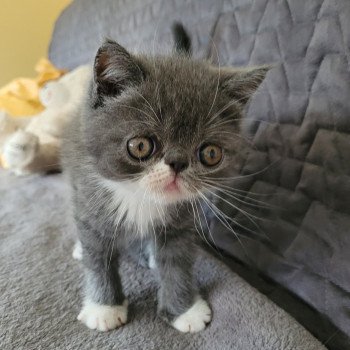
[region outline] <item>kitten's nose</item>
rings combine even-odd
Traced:
[[[188,162],[180,161],[173,161],[175,162],[170,162],[168,165],[173,169],[176,174],[181,172],[185,170],[188,166],[189,165]]]
[[[173,171],[177,174],[185,170],[189,165],[189,160],[186,154],[186,151],[182,149],[179,149],[175,147],[171,149],[167,150],[167,151],[164,158],[164,162],[165,164],[170,166]]]
[[[165,164],[169,165],[176,174],[177,174],[185,170],[189,165],[189,163],[187,159],[183,155],[175,153],[171,153],[171,154],[166,155],[164,159]]]

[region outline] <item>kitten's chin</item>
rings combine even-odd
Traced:
[[[184,194],[177,190],[166,190],[161,194],[163,203],[166,204],[173,204],[178,202],[182,202],[186,200],[187,198]]]
[[[161,202],[165,205],[169,205],[184,202],[189,200],[189,197],[184,195],[183,194],[178,192],[173,191],[171,192],[163,192],[161,195]]]

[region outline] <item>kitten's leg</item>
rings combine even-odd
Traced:
[[[161,284],[158,296],[158,311],[161,317],[163,318],[179,331],[192,333],[200,331],[204,329],[206,325],[211,319],[211,310],[206,302],[200,296],[193,280],[192,268],[193,268],[193,250],[190,243],[182,241],[179,237],[174,236],[170,237],[168,236],[164,245],[160,242],[159,249],[156,250],[156,262],[159,274]]]
[[[90,239],[95,235],[90,232],[85,235],[81,235],[81,239],[83,255],[82,261],[84,266],[85,278],[85,296],[82,309],[78,316],[78,320],[82,321],[89,329],[96,329],[100,331],[107,331],[118,327],[126,323],[127,319],[127,304],[122,289],[118,268],[118,257],[116,252],[111,256],[110,249],[104,249],[98,241]]]

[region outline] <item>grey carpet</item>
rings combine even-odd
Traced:
[[[213,319],[210,325],[204,332],[193,335],[183,335],[168,326],[156,317],[156,286],[151,272],[129,261],[124,262],[122,268],[123,283],[130,303],[129,323],[122,328],[108,333],[100,333],[89,330],[75,320],[80,306],[79,288],[81,280],[80,264],[71,258],[73,235],[68,228],[66,210],[67,188],[60,175],[15,178],[4,172],[0,172],[0,290],[1,294],[0,309],[0,348],[6,350],[59,349],[198,349],[277,350],[281,349],[322,350],[323,346],[290,316],[232,272],[222,263],[207,253],[201,253],[196,265],[196,276],[213,309]]]

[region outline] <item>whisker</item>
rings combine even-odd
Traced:
[[[143,208],[145,197],[147,192],[147,188],[144,192],[143,198],[142,198],[140,207],[139,208],[140,221],[142,224],[143,216]],[[143,234],[139,234],[141,237],[141,245],[139,257],[138,264],[139,265],[142,253],[142,246]]]
[[[235,220],[231,217],[221,211],[223,216],[228,220],[232,222],[235,226],[237,226],[243,230],[260,238],[262,235],[267,241],[271,242],[271,240],[264,231],[261,230],[261,228],[258,228],[258,231],[255,231],[240,223],[239,221]],[[244,234],[240,234],[241,236]]]
[[[141,93],[135,90],[135,91],[146,103],[154,115],[155,116],[155,120],[159,122],[157,123],[161,123],[161,122],[158,116],[149,102]]]
[[[233,100],[229,102],[221,108],[220,108],[218,112],[217,112],[212,116],[209,119],[207,124],[213,124],[213,123],[223,112],[237,103],[235,100]],[[229,119],[224,122],[231,122],[235,120],[236,119]],[[217,123],[214,125],[219,125],[222,123]]]
[[[156,79],[157,82],[155,92],[157,92],[157,102],[160,115],[161,119],[163,120],[161,104],[160,97],[160,88],[159,90],[160,80],[159,82],[156,66],[156,60],[153,60],[154,75]],[[155,28],[152,46],[153,46],[152,51],[153,49],[153,56],[155,53],[155,45],[156,37],[157,35],[160,22],[159,18],[157,24]]]
[[[228,124],[232,124],[232,122],[243,121],[243,119],[245,123],[251,122],[255,122],[264,123],[270,125],[274,125],[277,123],[274,121],[271,122],[266,120],[249,117],[248,119],[248,117],[244,119],[242,118],[229,118],[215,122],[213,124],[212,120],[210,120],[211,124],[207,127],[213,129],[223,126],[224,126]],[[220,115],[219,113],[218,117]]]
[[[254,218],[258,220],[263,220],[267,221],[268,219],[261,218],[254,215],[234,205],[233,204],[217,194],[208,190],[211,194],[215,196],[228,204],[240,213],[241,213],[255,226],[257,230],[269,240],[268,236],[267,235],[261,228],[252,218]],[[248,227],[244,226],[237,221],[227,215],[221,211],[223,215],[235,224],[251,233],[257,234],[257,233],[249,229]],[[216,209],[220,210],[218,207]]]
[[[264,172],[271,167],[277,163],[281,161],[279,160],[277,160],[273,162],[269,164],[269,165],[258,171],[250,174],[234,176],[232,177],[216,177],[215,180],[220,180],[229,181],[241,179],[258,175]],[[213,172],[202,173],[201,177],[204,177],[204,175],[210,174]]]
[[[203,177],[207,180],[204,181],[214,185],[217,185],[221,188],[223,188],[228,189],[228,190],[233,192],[242,193],[242,196],[246,194],[248,194],[258,196],[271,196],[276,194],[268,193],[261,193],[253,192],[249,190],[245,190],[234,188],[234,187],[222,184],[221,183],[218,185],[216,179],[209,178],[207,177]],[[251,197],[246,197],[249,198]]]
[[[198,194],[203,198],[204,202],[208,205],[209,209],[213,212],[214,216],[219,220],[224,227],[234,234],[238,241],[242,247],[245,254],[248,258],[248,255],[244,246],[242,242],[239,237],[239,236],[229,224],[223,215],[222,211],[214,204],[202,193],[198,191]]]
[[[229,108],[240,103],[241,101],[246,99],[246,97],[242,97],[241,99],[234,99],[229,102],[225,105],[209,119],[210,123],[211,123],[217,118],[225,111]],[[241,121],[242,119],[241,117],[239,118],[225,120],[228,122],[237,121]],[[256,92],[255,95],[256,95],[260,92]],[[238,83],[241,80],[237,80]],[[220,124],[215,124],[218,125]],[[242,81],[244,81],[243,79]]]
[[[107,247],[107,252],[110,248],[111,250],[107,267],[109,269],[111,262],[113,254],[114,248],[114,244],[117,237],[119,233],[117,232],[121,221],[122,220],[122,216],[120,216],[117,222],[118,223],[114,223],[115,227],[114,232],[112,236],[110,244],[108,248]]]
[[[217,81],[216,88],[213,100],[210,108],[207,114],[206,119],[207,119],[211,112],[213,108],[218,94],[220,81],[221,73],[221,69],[219,56],[218,51],[214,42],[215,41],[211,41],[213,42],[213,46],[215,49],[218,61],[218,76]]]
[[[202,224],[200,218],[200,216],[196,201],[194,199],[193,203],[195,208],[196,208],[197,216],[198,216],[198,220],[201,230],[204,241],[209,245],[207,246],[211,246],[207,239],[203,229]]]
[[[161,121],[162,120],[164,120],[162,113],[161,99],[160,96],[160,83],[161,82],[157,81],[156,89],[154,90],[158,93],[157,94],[156,98],[159,111]]]
[[[252,218],[254,218],[258,220],[266,220],[268,219],[261,218],[249,213],[235,205],[221,196],[214,192],[207,189],[208,192],[221,200],[226,203],[230,206],[236,210],[240,212],[259,229],[260,229],[258,225],[256,223]]]
[[[139,108],[128,105],[120,104],[118,102],[118,107],[127,108],[135,110],[147,116],[151,119],[153,119],[153,117],[152,116],[141,109],[139,109]],[[125,123],[129,123],[132,122],[132,121],[127,120],[126,122],[125,120]],[[133,122],[138,123],[141,123],[142,121],[133,121]]]
[[[216,250],[219,254],[221,257],[221,254],[218,249],[216,245],[215,241],[210,229],[209,223],[208,223],[206,215],[200,200],[198,198],[198,202],[202,211],[206,223],[207,229],[208,227],[208,232],[213,243],[216,249]],[[193,185],[189,185],[189,187],[193,190],[198,193],[201,192]],[[205,240],[210,248],[213,248],[211,244],[205,239]],[[194,203],[196,203],[197,198],[194,198]],[[202,229],[202,231],[204,236],[206,239],[206,236]],[[199,212],[196,204],[198,215],[199,218]]]
[[[219,191],[224,194],[246,205],[255,207],[257,208],[268,209],[277,208],[264,202],[256,200],[256,199],[245,196],[241,194],[233,193],[232,192],[210,184],[205,182],[202,182],[207,186],[208,186],[213,189]],[[248,202],[242,199],[241,198],[247,199],[251,200],[253,203]],[[237,197],[236,196],[240,196],[242,198]]]
[[[140,223],[144,222],[143,221],[143,211],[144,203],[147,192],[148,194],[148,189],[146,186],[146,191],[145,189],[144,194],[141,202],[141,206],[139,208],[140,219]],[[141,235],[143,234],[139,232],[140,236]],[[138,230],[140,229],[139,227]]]
[[[215,242],[214,238],[211,232],[208,221],[206,217],[204,209],[201,203],[201,200],[198,200],[198,202],[202,211],[206,224],[210,238],[214,245],[217,253],[219,254],[221,258],[223,257]]]
[[[210,135],[210,131],[212,131],[212,134],[216,135],[221,134],[219,135],[224,135],[226,134],[241,139],[251,146],[253,149],[257,149],[256,145],[254,145],[252,140],[246,137],[239,133],[231,131],[225,130],[218,130],[218,128],[211,127],[213,128],[207,128],[207,135]]]
[[[239,221],[235,220],[231,217],[226,214],[216,206],[215,207],[221,214],[225,219],[230,221],[233,224],[250,233],[259,237],[261,236],[261,234],[268,240],[266,241],[270,241],[270,239],[264,231],[262,231],[259,227],[259,232],[261,233],[256,232],[240,223]],[[237,235],[240,235],[240,233],[237,233]],[[213,202],[212,205],[214,205]],[[231,225],[230,226],[231,228]]]
[[[161,186],[157,185],[157,189],[156,196],[157,198],[155,203],[156,207],[157,210],[164,228],[164,234],[166,238],[166,224],[165,219],[166,215],[164,210],[161,204],[160,196],[159,191],[160,193],[160,187]],[[161,214],[158,207],[158,203],[162,211],[162,213]],[[162,247],[163,248],[166,242],[165,240],[164,243]]]
[[[150,215],[151,227],[152,225],[153,233],[154,237],[155,247],[157,247],[157,241],[156,232],[153,220],[151,213],[149,213]],[[148,196],[149,198],[148,197],[149,201],[149,208],[151,203],[150,200],[150,196]],[[147,188],[149,189],[148,185]]]
[[[198,230],[196,222],[197,222],[196,213],[194,207],[193,200],[190,200],[190,202],[193,212],[193,216],[195,229],[197,232],[200,238],[202,239],[210,246],[209,242],[205,239],[205,235],[203,231],[202,231],[203,235],[204,236],[202,236],[200,231]],[[198,218],[198,221],[200,225],[200,218]],[[202,227],[200,228],[202,229]]]

